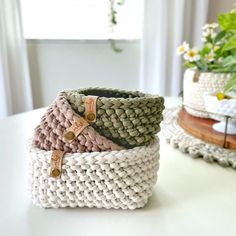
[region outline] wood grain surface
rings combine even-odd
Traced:
[[[236,149],[236,135],[227,135],[225,139],[225,135],[214,130],[213,131],[212,125],[217,122],[217,121],[210,119],[201,118],[195,117],[187,113],[185,109],[183,107],[179,114],[178,120],[178,124],[187,132],[196,137],[206,142],[222,146],[222,147],[230,149]]]

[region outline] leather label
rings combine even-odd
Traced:
[[[67,129],[64,135],[64,136],[67,141],[73,141],[88,125],[89,127],[89,123],[84,119],[85,118],[79,117],[76,122],[73,123],[72,126]]]
[[[197,71],[194,73],[193,80],[193,82],[198,82],[199,81],[200,73],[201,72]]]
[[[96,122],[97,112],[96,114],[96,109],[98,96],[86,96],[85,103],[84,102],[85,106],[85,118],[89,123],[93,123]]]
[[[51,165],[50,176],[56,178],[60,178],[61,174],[62,164],[62,159],[65,153],[64,151],[59,150],[55,150],[52,152],[51,161]]]

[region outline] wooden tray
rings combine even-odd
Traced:
[[[225,136],[224,134],[217,132],[213,130],[212,125],[217,122],[215,120],[195,117],[187,113],[185,109],[183,107],[179,114],[178,120],[177,120],[179,125],[187,132],[196,137],[206,142],[222,146],[222,147],[230,149],[236,149],[236,135],[229,135]]]

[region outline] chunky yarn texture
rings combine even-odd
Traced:
[[[40,124],[36,127],[33,142],[35,146],[44,150],[60,150],[68,152],[86,152],[97,151],[120,150],[124,148],[116,144],[104,137],[94,130],[94,128],[90,126],[86,127],[82,132],[76,139],[71,142],[65,139],[63,135],[67,128],[68,128],[80,117],[72,108],[67,99],[67,92],[61,92],[57,97],[54,103],[49,107],[47,111],[42,118]]]
[[[205,108],[204,95],[207,94],[214,94],[224,90],[224,87],[232,75],[233,74],[227,73],[212,73],[208,72],[200,73],[199,77],[197,82],[194,82],[193,79],[196,72],[195,70],[189,69],[185,72],[184,78],[184,82],[183,97],[185,108],[189,114],[190,114],[197,117],[205,118],[209,118],[209,115]]]
[[[161,134],[166,140],[169,143],[175,148],[177,148],[184,153],[190,154],[189,156],[195,159],[198,158],[203,158],[203,160],[209,163],[213,163],[215,162],[224,167],[231,167],[236,171],[236,151],[231,149],[226,149],[216,145],[204,142],[204,141],[193,136],[189,134],[183,129],[179,125],[177,120],[180,109],[178,106],[174,108],[166,109],[164,113],[164,122],[162,122],[162,130]]]
[[[83,89],[67,91],[68,100],[72,108],[79,114],[84,117],[85,108],[84,103],[87,95],[91,95],[98,96],[97,103],[97,120],[92,126],[97,132],[116,143],[117,144],[127,148],[149,144],[154,137],[154,135],[160,131],[160,123],[163,119],[162,112],[164,108],[164,99],[161,97],[139,92],[134,92],[112,89],[91,88],[87,89]]]
[[[29,149],[29,158],[30,162],[29,167],[30,172],[29,177],[29,182],[32,199],[35,204],[45,208],[72,207],[88,207],[133,209],[143,207],[152,193],[152,188],[156,181],[157,177],[157,172],[159,164],[159,142],[157,138],[147,146],[136,147],[132,149],[116,151],[73,153],[67,153],[62,160],[62,174],[60,179],[50,178],[50,163],[52,152],[43,150],[31,145]]]

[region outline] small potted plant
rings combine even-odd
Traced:
[[[209,116],[205,109],[204,94],[215,94],[219,97],[222,97],[225,86],[236,71],[236,9],[231,11],[231,12],[219,15],[217,23],[208,24],[203,27],[203,37],[202,39],[204,43],[201,49],[197,49],[196,47],[191,47],[188,43],[184,42],[177,50],[177,55],[183,55],[184,59],[184,67],[188,69],[185,71],[183,87],[183,102],[188,113],[198,117],[208,118]]]

